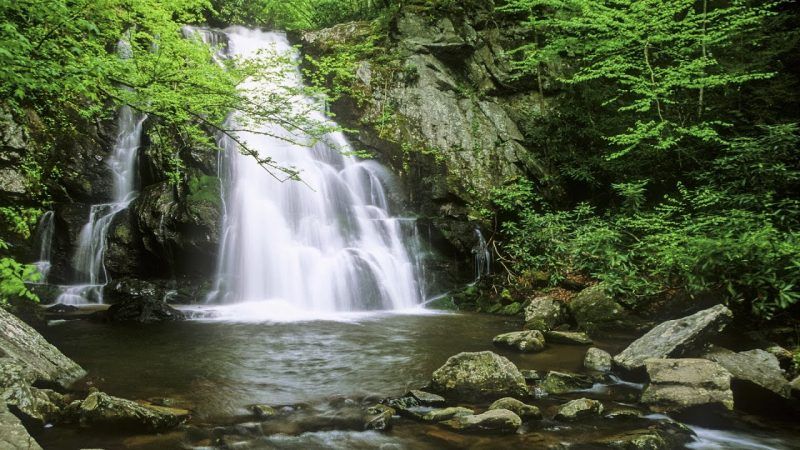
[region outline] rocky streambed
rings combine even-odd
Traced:
[[[569,329],[559,320],[536,322],[546,307],[538,301],[528,304],[526,320],[471,314],[358,314],[313,321],[278,323],[206,319],[164,323],[124,324],[81,320],[53,321],[42,333],[77,363],[72,362],[39,338],[33,341],[43,349],[33,351],[58,364],[49,373],[26,354],[16,353],[10,339],[3,340],[5,367],[21,367],[28,377],[2,385],[7,408],[0,416],[7,448],[120,448],[143,449],[196,448],[489,448],[664,448],[797,449],[797,400],[776,356],[765,350],[733,351],[707,345],[727,327],[731,312],[720,306],[656,326],[637,341],[631,336],[605,334],[600,340]]]

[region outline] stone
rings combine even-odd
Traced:
[[[522,424],[522,419],[511,411],[502,409],[495,409],[477,415],[457,416],[450,420],[440,423],[449,428],[460,431],[473,432],[481,432],[504,433],[510,434],[515,433]]]
[[[521,370],[521,373],[526,382],[530,383],[538,381],[542,378],[538,371],[534,370]]]
[[[563,372],[551,371],[545,377],[540,384],[540,387],[550,394],[559,394],[578,391],[591,388],[594,384],[589,377],[582,375]]]
[[[391,419],[397,413],[394,409],[388,406],[380,404],[378,404],[371,407],[366,410],[366,416],[364,422],[364,430],[374,430],[379,431],[388,430],[391,426]]]
[[[278,413],[276,409],[268,405],[260,404],[255,404],[250,406],[249,405],[249,409],[257,418],[262,420],[271,418],[277,415]]]
[[[542,414],[538,407],[526,404],[512,397],[504,397],[494,402],[490,405],[489,410],[503,409],[511,411],[518,415],[522,420],[538,420],[542,419]]]
[[[720,365],[712,361],[704,359],[648,359],[646,363],[646,370],[649,377],[649,382],[642,393],[641,402],[648,406],[654,412],[679,412],[696,408],[732,410],[734,405],[733,393],[730,386],[731,374]]]
[[[0,447],[4,450],[42,450],[42,448],[29,434],[19,419],[15,415],[10,412],[5,404],[0,401]]]
[[[579,327],[584,330],[591,332],[602,330],[615,329],[623,327],[628,321],[628,315],[626,310],[619,304],[606,294],[604,284],[597,284],[597,285],[584,289],[575,296],[569,304],[569,310]]]
[[[608,419],[620,420],[624,420],[637,419],[642,417],[642,413],[640,411],[633,409],[621,409],[612,411],[605,415],[604,417]]]
[[[597,348],[593,347],[588,349],[583,362],[583,365],[586,369],[599,372],[607,372],[611,371],[612,359],[611,355],[607,352]]]
[[[413,397],[415,399],[421,404],[426,405],[443,405],[445,402],[445,398],[441,396],[431,393],[426,392],[421,390],[410,390],[407,396]]]
[[[722,365],[732,376],[732,387],[735,394],[741,393],[746,394],[751,392],[756,395],[765,394],[773,394],[788,400],[791,396],[791,386],[785,378],[778,359],[772,354],[760,349],[751,350],[737,353],[726,349],[717,348],[703,357]]]
[[[103,316],[107,320],[114,322],[133,322],[146,323],[166,321],[176,321],[185,319],[184,313],[170,306],[162,298],[156,298],[146,297],[137,299],[132,298],[110,306]]]
[[[694,440],[694,432],[686,426],[673,421],[663,421],[647,428],[628,431],[612,436],[602,438],[592,443],[594,448],[603,449],[626,450],[670,450],[683,447]]]
[[[506,358],[489,351],[469,353],[469,352],[460,353],[449,358],[445,364],[433,373],[431,388],[449,398],[472,400],[483,398],[496,398],[506,396],[527,395],[528,391],[524,378],[515,365]]]
[[[67,405],[62,395],[52,390],[35,388],[31,385],[36,381],[36,374],[29,368],[12,358],[4,357],[0,359],[0,403],[14,407],[25,416],[42,424],[54,421],[59,418],[62,408]]]
[[[546,341],[550,343],[554,343],[572,345],[591,345],[592,341],[585,333],[579,332],[555,331],[546,331],[544,334]]]
[[[533,298],[525,309],[525,329],[545,331],[552,329],[566,321],[566,315],[563,303],[552,297],[546,296]]]
[[[584,398],[574,400],[570,401],[560,406],[559,407],[555,416],[555,420],[566,421],[575,421],[587,418],[601,416],[603,412],[603,405],[600,401]]]
[[[530,330],[528,331],[522,331],[505,333],[494,337],[493,342],[495,345],[513,348],[521,352],[537,352],[545,348],[545,342],[543,334],[537,330]]]
[[[65,408],[64,415],[65,421],[75,423],[84,428],[93,427],[108,427],[133,431],[156,432],[176,427],[188,417],[188,411],[142,404],[96,391],[87,396],[84,400],[76,400]]]
[[[691,356],[695,356],[700,353],[710,338],[721,332],[732,319],[733,315],[729,309],[723,305],[717,305],[711,308],[704,310],[683,318],[667,321],[657,326],[631,344],[613,359],[615,365],[626,371],[639,371],[644,368],[646,360],[654,358],[671,358]]]
[[[800,399],[800,376],[799,376],[795,378],[790,382],[790,383],[792,394],[795,398]]]
[[[471,409],[463,407],[447,407],[449,408],[436,409],[422,415],[422,420],[429,422],[442,422],[460,416],[474,415],[474,411]]]
[[[82,368],[45,340],[39,333],[4,309],[0,307],[0,354],[12,358],[31,371],[35,380],[44,383],[54,383],[65,388],[86,374]]]

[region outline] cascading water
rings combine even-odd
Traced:
[[[108,281],[104,260],[107,233],[115,216],[126,208],[136,198],[135,182],[137,154],[140,145],[143,123],[147,117],[124,105],[120,110],[117,125],[118,131],[113,152],[107,161],[113,175],[113,201],[109,203],[91,205],[88,221],[80,231],[78,247],[73,257],[73,264],[77,273],[76,285],[64,287],[56,302],[66,304],[103,303],[103,289]]]
[[[54,211],[48,211],[43,214],[38,223],[35,239],[38,244],[38,260],[33,263],[41,274],[41,278],[37,283],[46,283],[51,266],[51,258],[52,242],[54,231]]]
[[[482,277],[489,274],[491,269],[491,254],[489,250],[488,245],[480,229],[475,228],[475,233],[477,242],[472,251],[474,255],[475,277],[476,282]]]
[[[342,133],[332,132],[309,148],[293,142],[308,142],[310,137],[272,123],[256,125],[256,132],[241,132],[238,137],[262,157],[269,157],[281,165],[298,169],[303,182],[275,180],[254,158],[239,153],[237,143],[226,135],[218,140],[225,155],[223,176],[225,209],[216,291],[209,300],[224,303],[244,303],[251,307],[247,313],[277,315],[286,310],[328,312],[403,309],[420,304],[421,294],[417,266],[409,256],[409,249],[403,237],[401,219],[389,215],[385,184],[390,175],[378,163],[347,156],[352,149]],[[292,55],[292,48],[283,34],[262,32],[236,27],[227,30],[229,56],[250,58],[265,50]],[[273,92],[285,85],[301,87],[301,75],[295,70],[278,81],[248,80],[241,87],[248,92]],[[309,111],[310,119],[318,123],[330,123],[313,99],[297,95],[293,102],[298,111]],[[235,115],[230,118],[232,126],[248,118]]]

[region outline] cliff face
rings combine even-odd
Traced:
[[[377,51],[356,54],[355,76],[345,95],[330,105],[338,121],[355,132],[351,136],[357,146],[367,150],[394,169],[405,187],[398,202],[421,216],[420,222],[430,224],[438,250],[465,262],[476,243],[474,228],[480,224],[478,210],[485,206],[493,189],[524,174],[540,180],[546,180],[548,170],[536,157],[536,144],[525,137],[519,124],[524,117],[540,113],[544,100],[532,80],[515,78],[511,73],[509,52],[527,41],[523,29],[489,20],[494,2],[485,0],[438,10],[427,2],[409,2],[386,24],[356,22],[302,34],[298,38],[304,52],[312,58],[335,58],[347,49],[370,40],[376,41]]]

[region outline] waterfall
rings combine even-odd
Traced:
[[[52,242],[54,231],[54,213],[52,210],[44,213],[40,219],[37,228],[35,239],[37,243],[38,255],[38,259],[33,263],[41,274],[41,278],[37,283],[46,283],[51,265],[51,258]]]
[[[226,135],[217,140],[224,156],[222,169],[224,213],[215,292],[209,297],[213,302],[246,304],[261,312],[290,308],[295,310],[329,312],[403,309],[419,304],[422,296],[418,274],[419,265],[410,255],[412,247],[403,235],[403,219],[390,216],[386,188],[391,176],[379,163],[350,156],[353,150],[342,132],[332,132],[309,147],[296,142],[309,142],[311,137],[271,122],[252,125],[253,119],[234,114],[229,120],[230,129],[246,121],[256,132],[240,132],[237,137],[262,158],[268,157],[285,167],[296,168],[302,181],[280,181],[271,176],[253,157],[240,154],[238,144]],[[229,57],[250,58],[265,50],[296,56],[284,35],[235,27],[227,30]],[[248,80],[241,87],[247,92],[273,92],[301,87],[301,77],[297,69],[270,81]],[[291,107],[306,113],[313,122],[330,124],[322,105],[299,94],[294,94]]]
[[[137,154],[140,145],[143,123],[147,117],[127,106],[122,106],[119,112],[117,124],[118,129],[113,151],[106,162],[110,169],[113,177],[113,200],[109,203],[97,204],[91,206],[87,222],[80,231],[78,246],[72,260],[78,276],[74,285],[64,287],[56,302],[68,304],[103,303],[103,288],[109,282],[104,263],[107,234],[115,216],[126,208],[136,198],[135,183]]]
[[[490,273],[491,255],[488,245],[484,237],[479,228],[474,229],[477,241],[475,246],[472,251],[474,255],[475,280],[477,281],[482,277]]]

